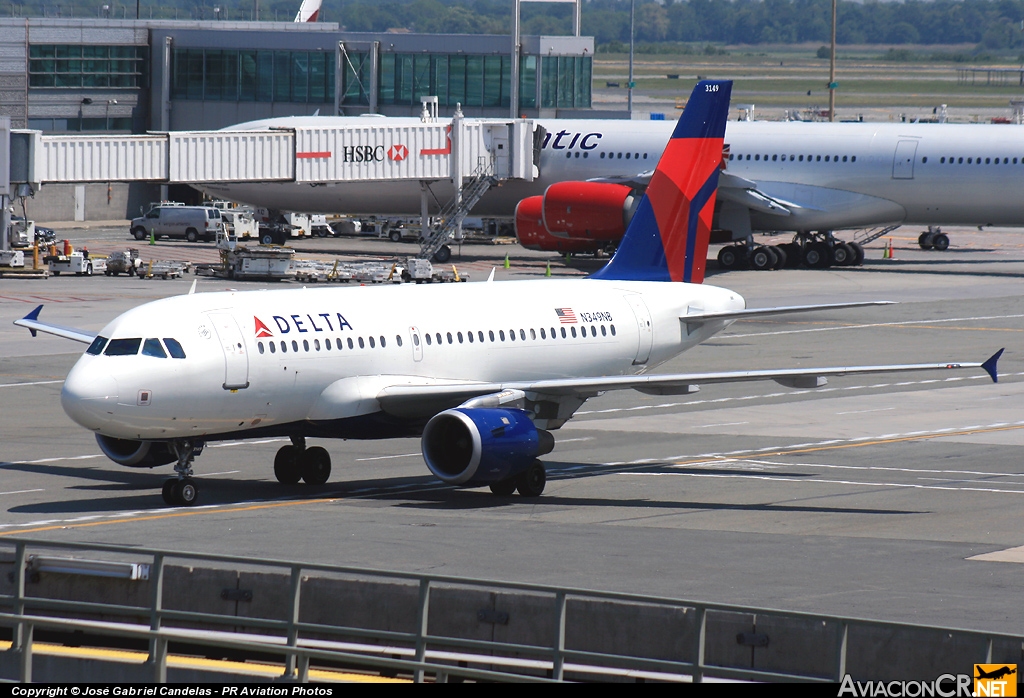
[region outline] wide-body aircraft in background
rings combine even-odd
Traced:
[[[191,505],[199,495],[191,464],[208,441],[287,436],[292,442],[278,451],[272,468],[281,483],[324,484],[331,473],[331,457],[323,446],[307,446],[307,439],[420,437],[425,464],[442,482],[461,487],[489,486],[496,495],[539,496],[547,475],[540,457],[554,449],[554,432],[589,398],[613,389],[633,389],[652,394],[688,394],[702,383],[772,380],[791,387],[820,387],[829,375],[984,367],[995,380],[997,354],[983,364],[942,361],[934,364],[789,369],[709,373],[655,374],[649,371],[742,318],[873,304],[861,303],[753,309],[734,291],[702,284],[718,183],[731,82],[702,81],[698,84],[663,153],[614,258],[589,279],[494,281],[466,284],[193,293],[144,304],[115,318],[97,334],[41,322],[41,306],[15,324],[90,344],[64,381],[61,406],[74,421],[95,433],[101,451],[121,466],[152,467],[173,463],[177,476],[166,481],[162,496],[170,504]]]
[[[712,228],[741,244],[724,248],[719,260],[726,269],[749,259],[755,268],[779,267],[785,260],[817,267],[858,262],[863,254],[856,244],[845,244],[831,232],[911,224],[930,227],[918,240],[923,247],[946,248],[950,239],[936,227],[945,225],[1024,226],[1024,129],[992,124],[776,122],[736,121],[726,124],[724,166]],[[520,243],[529,248],[565,252],[584,252],[613,247],[621,238],[674,127],[670,121],[536,119],[546,131],[539,157],[539,177],[532,182],[510,180],[486,193],[473,210],[473,216],[514,218]],[[340,183],[327,187],[306,187],[288,183],[211,183],[199,185],[213,195],[273,209],[319,213],[419,215],[421,192],[418,181]],[[325,126],[345,124],[381,125],[381,117],[314,117],[278,117],[234,126],[230,130]],[[754,259],[753,233],[794,231],[796,247],[778,246]],[[431,183],[432,200],[443,203],[454,195],[450,180]],[[388,125],[420,123],[418,119],[387,118]]]

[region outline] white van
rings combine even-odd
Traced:
[[[150,236],[159,237],[163,236],[184,238],[190,242],[195,242],[201,239],[211,241],[215,239],[218,230],[222,229],[223,224],[220,210],[212,207],[160,205],[154,207],[142,217],[133,219],[131,226],[131,233],[138,240],[143,240]]]

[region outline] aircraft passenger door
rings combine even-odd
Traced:
[[[899,140],[897,145],[894,157],[892,179],[914,179],[914,167],[916,156],[916,150],[919,143],[915,140]]]
[[[237,390],[249,387],[248,374],[248,359],[243,336],[233,316],[226,313],[211,313],[209,316],[214,326],[216,333],[224,354],[225,364],[225,377],[223,385],[224,390]]]
[[[411,342],[412,342],[414,361],[418,362],[422,360],[423,356],[422,338],[419,329],[411,325],[409,329]]]
[[[491,145],[492,149],[492,154],[495,160],[495,174],[500,177],[505,177],[509,176],[510,170],[510,162],[509,139],[508,130],[499,126],[492,133]]]
[[[636,365],[644,364],[648,361],[653,341],[653,329],[652,320],[648,309],[641,296],[637,294],[630,294],[625,296],[633,311],[638,326],[639,340],[636,356],[632,363]]]

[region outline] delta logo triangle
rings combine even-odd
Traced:
[[[269,328],[257,317],[254,316],[255,326],[255,337],[259,338],[264,337],[272,337],[273,335]]]

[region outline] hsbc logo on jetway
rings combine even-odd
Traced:
[[[384,160],[385,156],[385,149],[383,145],[373,146],[367,145],[365,146],[344,146],[342,149],[342,158],[343,162],[379,162]]]

